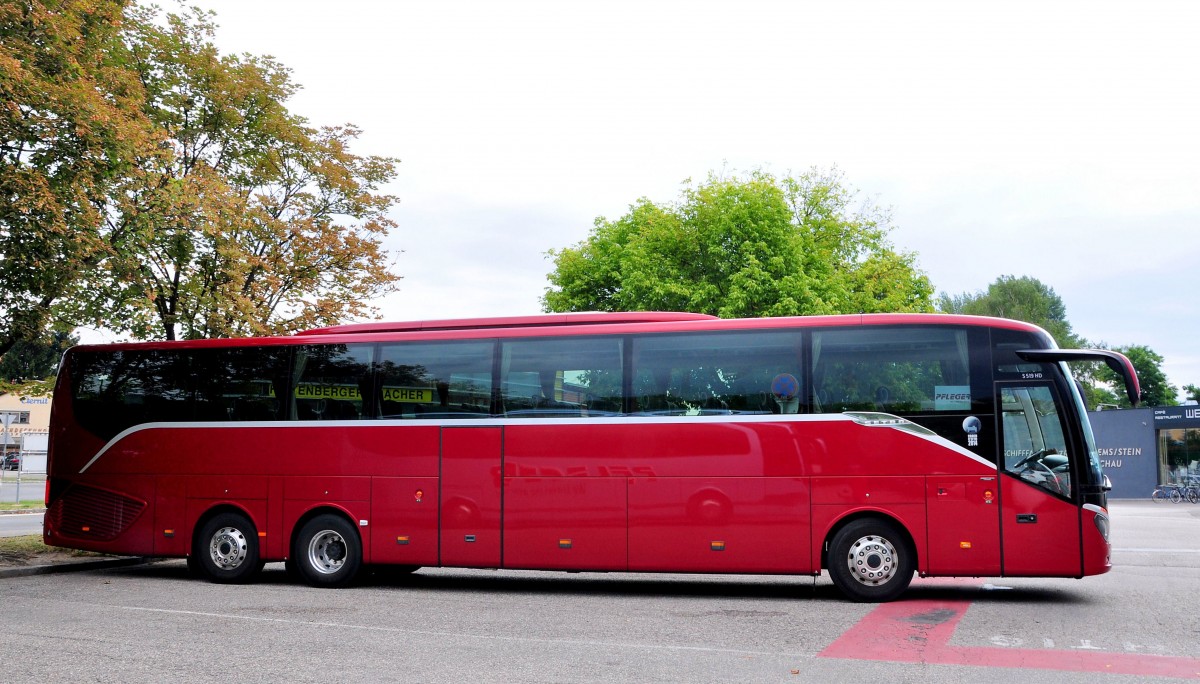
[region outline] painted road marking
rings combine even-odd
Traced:
[[[1155,548],[1114,548],[1113,551],[1117,553],[1138,553],[1161,554],[1200,554],[1200,549]]]
[[[880,605],[818,655],[818,657],[878,661],[1102,673],[1200,679],[1200,659],[1194,658],[1100,651],[1087,640],[1081,641],[1081,646],[1069,649],[1039,649],[950,646],[949,642],[958,624],[972,603],[968,600],[912,600]]]

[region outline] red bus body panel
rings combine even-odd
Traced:
[[[997,466],[942,438],[898,427],[861,424],[842,414],[521,419],[309,421],[142,424],[116,436],[107,445],[78,425],[72,413],[69,372],[64,363],[55,397],[49,460],[51,484],[65,482],[46,515],[46,543],[115,553],[172,556],[190,555],[197,522],[216,507],[231,507],[249,516],[259,536],[262,560],[284,560],[291,554],[291,537],[306,515],[331,508],[348,516],[362,536],[364,562],[422,566],[806,574],[821,572],[826,544],[839,525],[862,514],[891,517],[911,536],[920,574],[1082,576],[1110,569],[1110,547],[1097,529],[1097,514],[997,471]],[[812,317],[728,321],[692,316],[625,319],[592,314],[567,325],[530,317],[508,331],[509,319],[441,324],[346,326],[295,337],[254,340],[264,346],[409,340],[443,341],[502,337],[595,335],[652,332],[792,329],[805,327],[930,324],[931,316],[914,314]],[[1045,335],[1038,328],[1010,321],[938,315],[938,324],[1012,329]],[[110,346],[105,349],[223,348],[247,344],[243,339]],[[79,524],[78,510],[104,524]],[[1016,522],[1016,514],[1035,515],[1038,523]]]
[[[100,541],[67,529],[51,529],[49,539],[97,550],[172,556],[190,553],[190,533],[200,516],[215,506],[230,505],[249,514],[259,531],[265,560],[279,560],[289,556],[290,534],[304,514],[321,507],[337,508],[359,523],[367,562],[480,567],[716,572],[819,573],[823,543],[841,519],[872,511],[894,518],[911,533],[923,574],[949,574],[997,570],[999,541],[996,521],[995,470],[938,439],[891,428],[864,426],[837,415],[752,420],[721,420],[620,418],[585,421],[502,421],[462,427],[379,422],[198,424],[153,424],[126,431],[89,463],[78,463],[91,486],[106,487],[143,502],[146,510],[118,538]],[[970,517],[971,539],[959,539],[965,515]],[[159,475],[165,453],[174,475]]]

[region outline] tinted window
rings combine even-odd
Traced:
[[[71,363],[75,417],[85,429],[107,439],[130,427],[145,422],[195,420],[187,358],[176,354],[151,351],[119,351],[109,353],[99,352],[74,354]]]
[[[672,415],[798,413],[802,399],[801,334],[796,332],[756,332],[671,335],[635,338],[633,345],[633,398],[635,411],[644,414]]]
[[[195,388],[195,420],[234,421],[279,420],[286,419],[285,404],[280,398],[286,395],[290,349],[286,347],[258,347],[252,348],[207,349],[186,352]]]
[[[622,338],[571,338],[506,341],[501,344],[501,398],[505,415],[512,417],[570,417],[615,415],[622,411]]]
[[[284,418],[279,399],[287,384],[289,349],[285,347],[174,350],[138,350],[73,353],[70,362],[75,416],[84,428],[106,439],[140,423],[247,420],[276,420]]]
[[[493,342],[466,342],[462,343],[416,343],[384,344],[380,346],[378,398],[381,418],[463,418],[484,417],[490,415],[493,353]]]
[[[972,410],[972,401],[986,401],[986,396],[973,397],[967,331],[943,327],[915,328],[870,328],[869,327],[814,332],[812,341],[814,400],[814,412],[877,411],[892,413],[966,412]]]
[[[371,401],[364,402],[364,397],[372,397],[372,345],[336,344],[332,345],[307,345],[299,348],[296,354],[294,375],[296,379],[293,401],[292,417],[299,420],[353,420],[376,415]]]

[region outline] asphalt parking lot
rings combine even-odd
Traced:
[[[880,678],[893,682],[1032,682],[1161,681],[1200,677],[1200,616],[1186,600],[1200,583],[1200,506],[1114,502],[1114,571],[1086,579],[919,579],[903,600],[879,606],[843,602],[825,577],[656,575],[425,569],[410,577],[380,577],[348,590],[317,590],[293,583],[279,565],[270,565],[259,583],[242,586],[215,585],[190,578],[181,560],[48,576],[0,577],[7,637],[0,674],[6,681],[176,679],[203,681],[384,681],[846,681]]]

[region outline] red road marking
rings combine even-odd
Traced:
[[[950,646],[949,642],[957,625],[971,604],[968,600],[914,600],[883,604],[869,614],[818,655],[818,657],[937,664],[1085,672],[1103,672],[1119,674],[1200,679],[1200,659],[1193,658],[1074,650]]]

